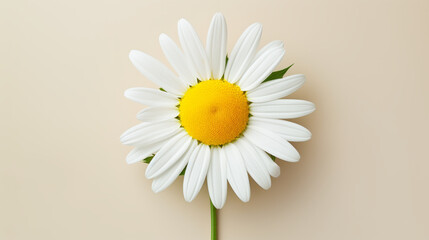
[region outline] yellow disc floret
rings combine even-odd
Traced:
[[[223,80],[208,80],[201,82],[187,90],[180,102],[179,111],[179,115],[181,123],[190,136],[208,145],[222,145],[230,142],[236,139],[246,128],[249,116],[249,105],[245,94],[238,86]]]

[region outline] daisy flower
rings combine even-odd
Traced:
[[[120,138],[121,143],[135,147],[127,156],[127,163],[141,162],[144,158],[149,164],[145,173],[146,177],[153,180],[152,186],[153,192],[160,192],[173,183],[180,174],[184,171],[183,191],[185,200],[190,202],[196,197],[206,179],[210,198],[214,206],[219,209],[223,207],[227,196],[227,182],[242,202],[249,202],[250,196],[249,174],[262,189],[269,189],[271,185],[271,177],[279,177],[280,169],[270,156],[290,162],[297,162],[301,156],[289,142],[310,140],[311,133],[305,128],[297,124],[284,120],[304,116],[314,111],[316,107],[310,102],[302,100],[282,99],[302,86],[305,80],[302,74],[276,78],[273,71],[282,59],[285,52],[282,41],[272,41],[258,51],[263,26],[258,23],[250,25],[240,37],[227,58],[227,27],[223,14],[217,13],[213,18],[209,28],[205,48],[190,23],[184,19],[178,21],[178,31],[181,48],[167,35],[161,33],[159,40],[163,52],[177,75],[159,61],[140,51],[132,50],[129,55],[131,62],[145,77],[161,87],[160,89],[142,88],[132,88],[125,91],[125,97],[148,106],[136,115],[143,122],[126,131]]]

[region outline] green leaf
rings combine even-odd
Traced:
[[[153,158],[155,156],[153,155],[148,157],[147,157],[141,161],[144,161],[142,162],[149,164]]]
[[[286,73],[294,64],[291,64],[291,65],[281,70],[273,72],[262,82],[267,82],[272,80],[277,79],[283,78]]]

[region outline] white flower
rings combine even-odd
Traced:
[[[311,138],[311,133],[305,128],[297,124],[283,120],[307,115],[315,110],[315,106],[310,102],[302,100],[281,99],[301,87],[306,78],[300,74],[274,80],[263,82],[273,71],[285,53],[282,42],[274,41],[257,51],[262,31],[262,24],[256,23],[247,28],[236,43],[226,64],[227,48],[227,29],[225,20],[222,14],[218,13],[213,17],[208,34],[205,49],[194,29],[188,21],[181,19],[178,23],[178,32],[183,52],[166,34],[161,34],[159,38],[160,44],[165,55],[178,76],[154,58],[140,51],[132,50],[129,56],[136,68],[147,78],[162,88],[161,90],[145,88],[131,88],[124,93],[126,97],[149,107],[138,113],[137,117],[142,123],[127,130],[120,138],[123,144],[136,146],[127,156],[127,163],[135,163],[154,155],[146,170],[146,177],[153,180],[152,188],[154,192],[162,191],[170,185],[186,167],[183,185],[184,199],[191,202],[198,194],[206,178],[210,198],[216,208],[222,208],[225,202],[227,193],[227,181],[242,201],[247,202],[250,198],[249,174],[261,188],[268,189],[272,185],[270,176],[277,177],[280,173],[280,169],[267,153],[285,161],[296,162],[301,156],[288,141],[305,141]]]

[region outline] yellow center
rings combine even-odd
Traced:
[[[187,90],[180,102],[179,111],[180,122],[189,135],[207,145],[222,145],[230,142],[234,140],[245,130],[249,116],[249,107],[247,99],[245,95],[238,86],[223,80],[210,80],[203,81],[192,87]]]

